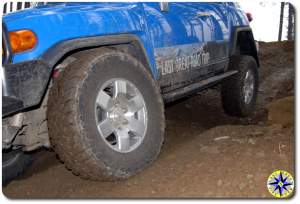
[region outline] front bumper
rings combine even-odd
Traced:
[[[2,111],[2,115],[3,117],[8,115],[39,104],[45,92],[49,79],[51,71],[50,67],[47,64],[40,60],[35,60],[33,61],[28,61],[20,63],[14,64],[9,64],[3,65],[3,84],[5,84],[2,97],[3,104]]]
[[[25,109],[39,104],[44,94],[50,77],[51,69],[49,65],[41,60],[37,60],[27,61],[19,63],[13,64],[11,58],[11,50],[8,42],[8,38],[6,28],[3,23],[3,36],[2,40],[3,52],[2,61],[3,59],[2,70],[2,79],[1,77],[2,85],[2,117],[21,111]]]

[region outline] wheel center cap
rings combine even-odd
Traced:
[[[124,114],[121,108],[119,107],[115,107],[115,109],[114,107],[110,113],[109,112],[109,117],[114,120],[116,120],[122,117],[123,117]]]
[[[108,112],[108,116],[111,120],[113,123],[115,127],[120,127],[120,126],[128,124],[128,122],[125,116],[125,115],[128,110],[123,104],[123,106],[118,103],[112,107],[111,111]]]

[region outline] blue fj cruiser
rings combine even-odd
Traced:
[[[67,167],[80,177],[96,180],[113,180],[127,178],[139,172],[157,157],[163,144],[165,127],[164,104],[192,94],[217,84],[221,87],[222,102],[225,112],[232,116],[245,117],[253,112],[257,96],[259,60],[253,35],[246,15],[236,3],[180,3],[164,2],[142,3],[49,3],[45,5],[8,14],[3,16],[2,33],[3,59],[2,80],[2,123],[3,181],[6,182],[21,172],[31,159],[27,152],[43,147],[52,147]]]

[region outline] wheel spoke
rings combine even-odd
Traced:
[[[103,109],[107,111],[109,107],[109,105],[112,99],[107,93],[102,90],[101,90],[98,95],[98,97],[96,103]]]
[[[252,98],[254,94],[254,81],[255,81],[253,73],[250,71],[249,70],[246,74],[244,82],[244,86],[243,89],[245,102],[246,104],[250,103]]]
[[[114,83],[114,97],[117,97],[119,93],[121,93],[126,94],[127,92],[127,86],[125,81],[121,80],[116,80]]]
[[[249,99],[249,92],[246,92],[245,97],[245,102],[247,103]]]
[[[132,98],[128,101],[128,105],[129,111],[134,113],[138,111],[144,107],[144,105],[142,97],[138,95],[136,95],[136,96]]]
[[[246,80],[247,81],[248,81],[249,75],[249,71],[247,71],[246,74],[245,78]]]
[[[99,122],[98,129],[101,135],[105,138],[107,137],[114,132],[114,128],[110,120],[108,119],[103,120],[100,124]]]
[[[117,138],[117,145],[119,150],[122,151],[127,151],[130,147],[130,137],[128,133],[128,130],[124,129],[117,129],[115,133]]]
[[[142,120],[138,120],[134,118],[132,118],[129,122],[129,129],[133,132],[139,135],[136,136],[142,136],[144,133],[145,129],[145,125],[143,121]]]

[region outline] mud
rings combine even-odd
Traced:
[[[247,197],[256,198],[271,198],[266,186],[268,176],[277,169],[285,170],[294,175],[295,163],[294,108],[294,50],[292,42],[283,42],[281,43],[260,43],[260,54],[261,62],[260,77],[261,83],[259,94],[257,109],[252,117],[245,119],[239,119],[227,116],[222,109],[218,87],[202,92],[191,98],[166,106],[166,113],[167,124],[165,144],[158,159],[149,167],[137,175],[125,181],[113,182],[97,182],[80,179],[65,168],[57,159],[54,152],[43,151],[36,154],[36,163],[20,178],[12,182],[2,190],[8,198],[161,198],[243,198]]]

